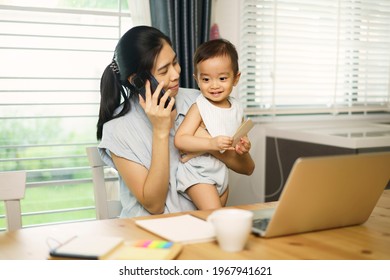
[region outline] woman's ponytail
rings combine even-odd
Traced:
[[[115,118],[122,116],[127,113],[130,109],[130,102],[128,102],[129,97],[127,93],[124,88],[119,81],[117,73],[113,70],[112,63],[105,68],[101,78],[100,89],[101,98],[100,101],[99,117],[97,125],[97,139],[100,140],[102,139],[103,128],[103,124]],[[124,99],[122,111],[114,116],[115,109],[117,109],[121,102],[121,95]]]

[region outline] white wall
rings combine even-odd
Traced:
[[[264,202],[265,160],[266,149],[265,142],[265,130],[261,124],[255,124],[254,128],[249,132],[248,136],[252,145],[250,153],[255,163],[255,169],[252,175],[248,176],[239,174],[229,170],[229,181],[230,191],[227,205],[235,205]]]
[[[256,166],[254,173],[250,176],[240,175],[230,170],[229,177],[230,193],[228,203],[228,205],[235,205],[260,202],[263,202],[264,198],[264,177],[263,173],[265,158],[265,146],[263,129],[260,125],[256,125],[250,133],[249,135],[252,145],[251,154],[255,162]],[[239,43],[240,33],[241,0],[213,0],[211,24],[217,23],[219,29],[219,33],[221,37],[228,40],[234,44],[239,53],[240,47]],[[237,90],[236,88],[232,94],[237,95]]]
[[[216,23],[218,24],[221,37],[226,39],[230,41],[239,49],[239,34],[240,10],[240,6],[241,0],[213,0],[212,7],[212,23],[210,24]]]
[[[211,26],[215,23],[219,26],[219,32],[221,37],[228,40],[235,45],[237,50],[239,51],[239,35],[240,9],[240,4],[241,0],[213,0],[212,7]],[[238,90],[234,89],[233,94],[235,96],[237,96],[237,91]]]

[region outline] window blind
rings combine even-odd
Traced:
[[[38,215],[60,211],[67,212],[66,208],[94,208],[91,173],[86,156],[85,146],[97,145],[96,128],[100,98],[99,87],[101,74],[107,65],[112,61],[113,51],[120,36],[130,28],[132,24],[126,1],[115,0],[97,1],[39,1],[14,1],[1,1],[0,12],[0,99],[0,171],[27,170],[27,191],[37,188],[45,189],[44,196],[37,197],[27,194],[23,202],[26,206],[25,211]],[[69,217],[42,218],[40,222],[71,220],[81,216],[69,215]],[[82,196],[86,193],[80,189],[88,189],[89,194],[87,198]],[[70,198],[69,191],[74,193]],[[24,213],[26,217],[32,214]]]
[[[240,82],[239,94],[247,115],[262,116],[315,114],[338,115],[358,115],[390,111],[390,1],[372,0],[333,0],[323,1],[301,0],[243,0],[241,12],[240,63],[242,74]]]

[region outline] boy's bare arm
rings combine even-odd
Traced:
[[[187,152],[192,152],[207,151],[210,147],[210,137],[204,137],[196,135],[196,132],[201,125],[202,121],[197,105],[193,104],[190,108],[183,121],[179,127],[176,133],[175,138],[175,145],[179,150]]]

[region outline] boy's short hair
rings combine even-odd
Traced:
[[[194,73],[197,74],[197,64],[208,59],[221,56],[226,56],[230,58],[234,74],[237,74],[239,71],[238,58],[238,54],[235,47],[232,43],[225,39],[216,39],[205,42],[199,45],[195,52],[193,59],[194,67]]]

